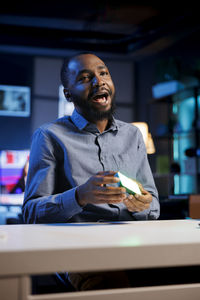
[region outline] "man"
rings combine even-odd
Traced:
[[[159,204],[157,192],[147,158],[145,146],[140,131],[133,125],[117,120],[113,116],[115,105],[115,88],[109,70],[102,60],[93,54],[81,54],[72,58],[62,66],[61,77],[66,99],[74,103],[75,109],[72,116],[59,119],[51,123],[42,126],[34,133],[31,150],[28,175],[23,208],[23,215],[26,223],[80,222],[123,221],[157,219],[159,215]],[[117,186],[119,179],[114,176],[117,170],[140,182],[141,195],[127,195],[125,188]]]

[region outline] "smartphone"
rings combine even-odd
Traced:
[[[119,177],[120,181],[120,186],[125,187],[128,193],[131,194],[137,194],[141,195],[142,194],[138,184],[135,180],[131,179],[120,172],[117,172],[115,176]]]

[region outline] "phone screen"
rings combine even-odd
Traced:
[[[120,172],[118,172],[117,175],[119,177],[121,185],[127,189],[127,191],[133,194],[140,194],[141,196],[141,192],[138,184],[135,180],[133,180],[128,177],[124,175]]]

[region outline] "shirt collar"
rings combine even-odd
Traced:
[[[91,130],[94,131],[94,129],[97,129],[95,125],[90,123],[90,122],[85,119],[75,108],[71,116],[71,119],[75,126],[80,130],[82,130],[86,128],[86,126],[89,131]],[[118,130],[118,126],[116,121],[114,117],[112,117],[111,124],[109,128],[105,131],[115,130]]]
[[[73,114],[72,112],[71,119],[72,121],[79,130],[83,130],[89,123],[83,116],[78,113],[76,109],[74,109]]]

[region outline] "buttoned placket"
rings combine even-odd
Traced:
[[[106,165],[106,153],[105,146],[104,135],[105,131],[104,133],[98,133],[96,139],[96,144],[98,145],[99,149],[99,160],[103,167],[103,170],[108,170]],[[108,204],[113,210],[113,216],[115,216],[117,215],[119,220],[120,212],[120,207],[117,205],[112,204]]]
[[[102,166],[104,171],[106,170],[104,155],[103,146],[103,134],[99,133],[97,133],[96,136],[96,141],[95,141],[97,146],[99,147],[99,160]]]
[[[102,133],[100,133],[96,127],[95,128],[94,124],[88,123],[84,129],[85,130],[96,136],[95,140],[95,144],[99,147],[99,161],[102,166],[103,170],[104,171],[108,171],[109,169],[107,165],[106,164],[106,155],[105,136],[106,132],[111,131],[113,131],[117,129],[116,125],[111,128],[107,130]],[[108,204],[113,211],[113,216],[116,216],[119,221],[120,215],[120,207],[116,204]]]

